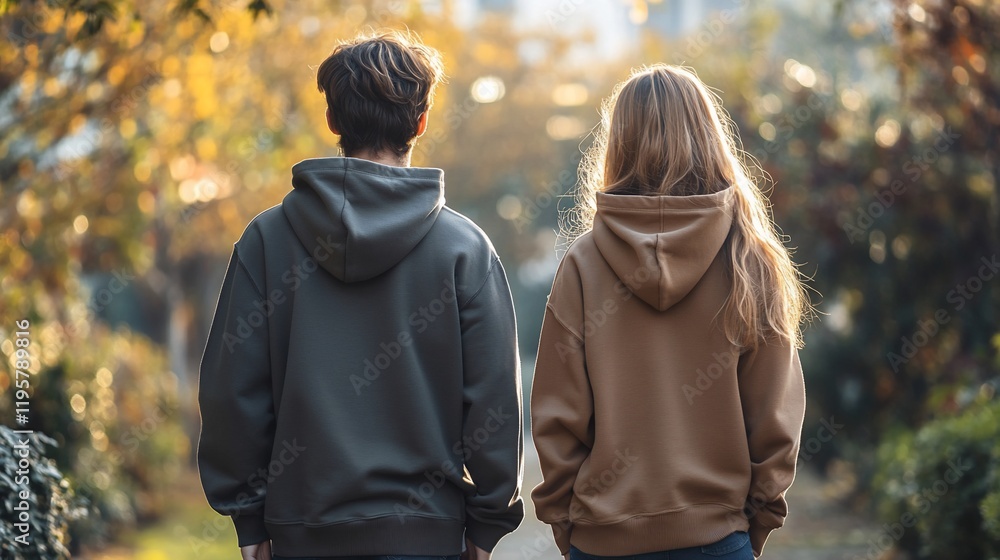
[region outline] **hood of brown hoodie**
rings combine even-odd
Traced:
[[[731,187],[712,194],[684,196],[650,196],[597,194],[597,207],[592,236],[602,256],[629,290],[649,305],[661,311],[668,309],[684,298],[701,279],[721,249],[731,229],[734,193]]]

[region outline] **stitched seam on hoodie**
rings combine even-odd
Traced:
[[[422,177],[418,175],[402,176],[385,175],[356,169],[351,169],[352,172],[358,173],[381,178],[393,179],[412,180],[422,180],[431,179],[431,177]],[[426,169],[425,167],[420,169]],[[416,169],[414,168],[408,168],[411,169]]]
[[[584,338],[574,330],[562,319],[558,315],[553,305],[548,302],[545,307],[551,311],[553,317],[560,326],[575,338],[579,340],[580,342],[584,342]]]
[[[657,309],[663,309],[663,273],[659,261],[659,247],[661,239],[661,233],[656,233],[655,240],[654,254],[657,258],[658,279],[657,286],[657,294],[658,300]],[[663,232],[664,227],[663,220],[663,202],[662,198],[660,202],[659,223],[659,232]]]
[[[460,311],[465,308],[473,302],[484,289],[494,270],[496,265],[499,261],[499,259],[495,257],[492,257],[492,262],[487,274],[482,284],[476,292],[463,304],[459,308]]]
[[[726,504],[715,502],[700,502],[677,508],[655,512],[641,513],[627,516],[623,518],[606,521],[600,521],[587,518],[579,518],[573,522],[591,525],[611,525],[618,524],[638,518],[643,518],[656,517],[676,513],[681,513],[695,508],[699,508],[703,506],[718,507],[731,511],[743,511],[743,508]]]
[[[346,183],[347,167],[345,166],[343,170],[342,178],[341,182],[342,186],[344,203],[341,209],[339,220],[342,225],[344,222],[344,215],[346,211],[347,201],[347,194]],[[350,233],[346,226],[344,228],[346,233],[345,237],[343,253],[343,273],[345,282],[348,278],[347,263],[347,255],[350,237]]]
[[[238,265],[242,269],[249,279],[251,284],[254,288],[258,296],[263,299],[265,297],[262,291],[257,284],[250,272],[246,266],[243,262],[239,255],[239,251],[238,247],[234,247],[235,252]]]
[[[280,520],[264,517],[264,522],[276,525],[295,525],[309,528],[326,527],[336,525],[364,522],[380,520],[398,516],[398,513],[371,516],[369,517],[352,517],[336,521],[316,523],[299,520]],[[405,516],[410,517],[431,520],[456,521],[462,521],[458,518],[413,513]]]

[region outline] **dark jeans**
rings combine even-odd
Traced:
[[[287,557],[272,555],[272,560],[458,560],[460,555],[446,556],[417,556],[397,555],[375,556],[355,556],[323,557]]]
[[[623,556],[601,556],[585,553],[575,547],[571,547],[570,560],[697,560],[712,559],[735,560],[754,560],[753,553],[748,534],[744,532],[735,532],[719,541],[708,545],[679,549]]]

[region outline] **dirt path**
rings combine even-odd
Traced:
[[[836,504],[825,492],[823,480],[810,469],[801,469],[788,496],[790,516],[784,528],[773,533],[769,539],[762,558],[768,560],[867,560],[868,540],[877,534],[879,523],[851,514]],[[525,464],[524,495],[526,500],[526,518],[517,531],[503,540],[494,552],[493,560],[557,560],[559,556],[548,528],[536,519],[529,497],[530,490],[541,480],[536,456],[529,444],[526,449]]]

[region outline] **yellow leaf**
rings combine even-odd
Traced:
[[[204,160],[214,160],[217,156],[217,147],[215,142],[211,138],[201,137],[196,140],[196,150],[200,158]]]
[[[111,85],[116,86],[120,84],[123,80],[126,74],[126,70],[124,66],[119,63],[110,68],[107,73],[107,80]]]

